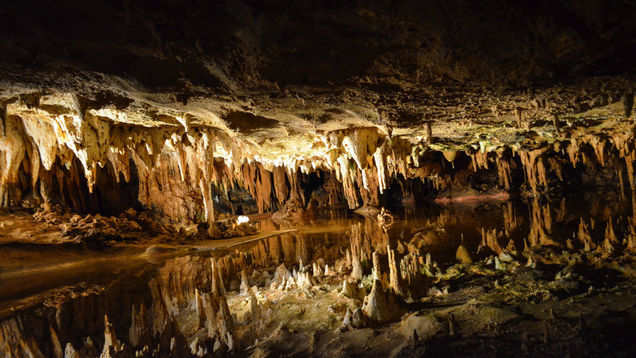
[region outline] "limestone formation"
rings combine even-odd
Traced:
[[[541,0],[520,2],[455,0],[345,1],[98,1],[67,0],[57,3],[7,1],[0,10],[0,265],[0,356],[18,358],[248,356],[485,356],[600,355],[634,356],[628,335],[634,325],[636,229],[636,132],[634,110],[636,7],[635,1]]]
[[[393,321],[399,319],[404,312],[402,305],[398,297],[393,293],[384,289],[381,282],[376,279],[369,294],[365,298],[362,310],[366,316],[371,320],[378,323]]]

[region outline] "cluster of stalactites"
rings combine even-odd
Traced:
[[[388,178],[401,174],[406,178],[408,165],[411,161],[411,145],[403,139],[389,136],[376,127],[363,127],[361,128],[353,128],[329,132],[323,139],[327,147],[326,159],[328,168],[333,170],[338,181],[342,183],[343,192],[349,208],[356,208],[360,206],[360,199],[364,204],[377,205],[379,196],[388,188]]]
[[[271,209],[275,200],[280,207],[287,200],[294,199],[305,205],[306,199],[300,187],[299,172],[307,173],[313,170],[331,169],[342,184],[346,198],[352,208],[359,207],[358,197],[372,202],[387,188],[387,177],[397,172],[406,173],[404,154],[396,155],[398,147],[375,127],[328,133],[327,140],[331,149],[325,158],[301,159],[278,166],[252,161],[239,140],[216,128],[189,126],[187,122],[175,120],[179,125],[166,125],[151,127],[130,124],[130,113],[112,108],[83,108],[75,94],[59,93],[51,95],[37,95],[16,98],[5,106],[0,137],[0,202],[3,207],[18,203],[20,195],[11,196],[10,189],[18,184],[21,168],[30,179],[34,194],[41,193],[41,173],[51,171],[57,165],[69,171],[78,162],[89,191],[92,192],[97,181],[98,169],[110,164],[116,182],[130,181],[134,170],[139,181],[139,201],[146,206],[162,207],[155,197],[176,192],[185,195],[191,191],[199,191],[205,221],[214,221],[212,183],[227,193],[235,184],[246,188],[255,199],[260,212]],[[195,216],[194,210],[185,213],[175,209],[177,215]],[[187,189],[174,189],[183,183]],[[407,151],[402,143],[402,153]]]
[[[560,182],[566,182],[565,168],[575,169],[581,165],[597,165],[604,168],[610,164],[616,168],[616,173],[619,180],[620,192],[625,194],[625,173],[629,186],[632,191],[636,188],[635,183],[633,162],[636,158],[636,146],[632,135],[626,134],[619,134],[609,137],[604,137],[596,135],[586,135],[545,145],[535,149],[523,149],[513,150],[505,147],[489,152],[478,151],[471,154],[473,171],[488,170],[493,163],[496,167],[500,187],[510,190],[513,184],[512,169],[521,167],[528,188],[535,196],[549,189],[550,179],[555,178]]]
[[[121,176],[127,183],[131,178],[131,162],[134,163],[140,183],[139,198],[142,203],[149,204],[151,187],[156,184],[163,186],[175,181],[174,176],[200,191],[203,202],[205,218],[209,221],[214,218],[210,183],[220,183],[229,188],[233,178],[240,178],[241,147],[225,133],[215,128],[179,126],[145,127],[126,123],[126,113],[113,110],[82,109],[76,96],[68,93],[51,95],[33,96],[15,99],[6,105],[2,114],[2,126],[0,136],[0,203],[6,207],[21,199],[11,197],[11,189],[18,184],[21,168],[30,178],[35,195],[43,191],[37,186],[42,173],[53,170],[56,163],[70,171],[74,163],[79,163],[88,188],[91,193],[96,183],[97,167],[104,168],[108,162],[114,171],[115,180],[119,182]],[[225,156],[214,156],[219,151]]]
[[[329,149],[327,159],[328,165],[335,173],[337,179],[341,182],[346,201],[350,208],[360,207],[361,202],[365,205],[377,205],[381,194],[386,190],[390,179],[400,174],[405,178],[417,178],[430,181],[436,189],[440,190],[462,177],[452,174],[455,170],[454,162],[461,156],[466,155],[470,158],[473,172],[496,170],[499,187],[507,192],[523,183],[515,182],[513,175],[515,169],[521,169],[528,189],[535,197],[550,190],[550,181],[567,182],[566,169],[575,169],[582,164],[605,167],[611,164],[615,167],[621,194],[625,193],[626,181],[632,190],[636,188],[635,183],[633,163],[636,158],[636,146],[631,134],[620,134],[606,137],[591,134],[543,145],[535,149],[517,148],[504,146],[488,151],[483,148],[476,151],[467,150],[463,151],[449,150],[440,152],[432,149],[424,143],[412,144],[398,138],[392,138],[374,127],[334,131],[328,134],[325,140]],[[448,168],[443,162],[451,163],[453,168]],[[429,155],[434,152],[440,155]]]
[[[616,167],[622,194],[627,181],[633,190],[635,186],[633,162],[636,157],[633,136],[628,133],[611,136],[587,135],[543,145],[535,149],[513,149],[505,146],[488,152],[485,147],[477,151],[435,151],[426,143],[411,143],[401,137],[393,137],[376,127],[362,127],[331,131],[317,137],[322,149],[312,157],[304,157],[301,152],[294,161],[276,164],[254,161],[251,150],[240,140],[217,128],[192,126],[180,116],[173,124],[153,127],[132,126],[126,116],[134,114],[110,108],[100,109],[83,108],[74,94],[61,94],[20,97],[4,105],[0,133],[0,205],[6,206],[21,198],[10,190],[20,182],[20,170],[24,170],[35,193],[42,192],[42,173],[51,171],[57,165],[68,170],[74,165],[79,165],[90,192],[95,186],[98,169],[110,164],[116,181],[132,179],[133,164],[139,181],[139,201],[146,206],[165,207],[167,214],[182,219],[193,219],[201,212],[203,221],[214,221],[213,184],[226,193],[236,185],[246,188],[255,200],[261,213],[292,199],[304,206],[307,202],[299,176],[314,171],[327,171],[339,182],[345,199],[350,209],[364,205],[379,205],[380,198],[395,177],[429,179],[438,191],[461,176],[454,175],[456,158],[469,156],[474,172],[496,170],[500,187],[509,190],[520,183],[513,183],[513,170],[520,169],[530,190],[536,195],[548,189],[553,177],[564,182],[565,169],[587,164],[594,158],[594,163],[605,167],[609,162]],[[199,208],[180,210],[177,206],[188,206],[188,200],[171,204],[157,201],[157,196],[191,197],[197,192]],[[617,165],[619,157],[625,164]]]

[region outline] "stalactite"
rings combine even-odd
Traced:
[[[605,146],[606,142],[603,138],[595,137],[592,137],[589,143],[592,147],[601,166],[605,166]]]
[[[531,192],[537,196],[549,190],[549,180],[565,181],[569,168],[562,154],[564,148],[573,169],[581,161],[589,164],[598,162],[602,167],[615,162],[615,153],[624,160],[628,181],[633,192],[636,186],[633,165],[636,155],[631,133],[572,135],[565,141],[542,145],[533,149],[503,145],[487,145],[482,142],[478,151],[449,149],[437,150],[423,142],[412,142],[400,136],[392,136],[373,126],[334,130],[316,135],[316,148],[324,149],[323,157],[302,158],[293,156],[276,163],[263,161],[244,144],[217,128],[192,125],[190,121],[176,120],[181,126],[142,127],[134,124],[134,113],[114,108],[82,108],[76,95],[67,93],[55,93],[15,99],[5,106],[2,129],[6,135],[0,136],[0,203],[4,206],[19,204],[23,190],[30,190],[20,180],[20,176],[30,178],[31,191],[43,193],[52,190],[50,183],[43,180],[49,170],[58,176],[59,192],[76,209],[90,206],[88,193],[75,198],[68,194],[81,186],[91,192],[99,174],[110,172],[99,169],[111,165],[115,182],[138,179],[138,200],[145,208],[155,208],[176,221],[213,223],[214,219],[214,194],[226,195],[236,184],[246,189],[256,201],[260,213],[291,201],[301,210],[308,205],[304,188],[309,172],[324,175],[323,189],[328,192],[329,203],[335,206],[343,197],[350,209],[365,205],[378,206],[392,179],[400,176],[404,182],[418,177],[438,191],[467,185],[470,167],[477,176],[488,175],[495,163],[499,185],[507,191],[513,190],[518,184],[513,182],[513,172],[520,164]],[[622,170],[617,169],[617,185],[625,186]],[[593,158],[580,149],[587,144],[594,150]],[[464,167],[466,155],[470,157],[472,165]],[[163,198],[168,197],[176,198],[172,202]]]
[[[498,151],[497,154],[496,162],[498,174],[499,185],[504,187],[508,192],[511,188],[511,168],[509,159],[505,155],[503,151]]]
[[[579,146],[575,138],[572,138],[566,149],[570,160],[570,162],[575,169],[577,167],[579,150],[580,152]]]
[[[540,157],[542,155],[547,151],[547,148],[541,148],[530,151],[521,151],[517,152],[521,161],[521,163],[526,175],[526,180],[535,195],[538,193],[538,185],[547,186],[547,177],[545,167]]]
[[[262,164],[259,163],[256,165],[258,172],[255,189],[255,196],[257,200],[257,204],[259,212],[262,213],[267,209],[271,208],[272,182],[272,177],[271,173],[264,168]]]
[[[473,171],[476,172],[481,169],[488,170],[488,152],[477,151],[471,155],[473,166]]]
[[[0,207],[6,207],[10,205],[12,201],[19,200],[15,195],[14,188],[18,182],[18,174],[21,163],[25,155],[25,147],[26,143],[24,142],[20,123],[18,118],[14,116],[6,116],[4,130],[7,132],[5,136],[0,137],[0,168],[1,172],[0,181]]]
[[[275,166],[273,170],[273,179],[275,194],[279,204],[282,205],[287,199],[289,195],[289,188],[285,171],[285,168],[281,166]]]

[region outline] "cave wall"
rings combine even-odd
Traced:
[[[146,127],[118,122],[117,115],[102,108],[79,108],[75,94],[60,93],[41,96],[29,102],[23,97],[7,104],[4,122],[5,135],[0,136],[0,156],[2,207],[15,206],[23,202],[59,202],[76,211],[111,213],[138,205],[155,210],[177,221],[212,223],[215,219],[215,195],[228,196],[228,192],[237,187],[243,188],[254,199],[258,213],[279,209],[289,202],[302,211],[312,201],[311,207],[338,205],[343,198],[349,209],[385,204],[390,185],[399,185],[401,198],[421,199],[421,195],[458,196],[470,189],[477,194],[494,191],[522,192],[535,197],[549,194],[555,190],[580,189],[580,185],[613,187],[622,195],[635,186],[633,164],[635,152],[633,135],[629,132],[599,133],[575,132],[565,139],[548,142],[529,142],[523,147],[503,146],[439,150],[428,138],[415,143],[405,137],[389,135],[377,127],[363,127],[329,131],[316,138],[313,145],[321,155],[279,163],[258,160],[258,154],[242,146],[242,142],[213,127],[187,127],[170,126]],[[413,178],[429,185],[428,191],[413,188]],[[95,113],[110,113],[111,117],[100,117]]]

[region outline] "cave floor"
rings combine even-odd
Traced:
[[[190,242],[116,241],[113,245],[55,244],[51,237],[63,237],[61,231],[39,225],[25,212],[2,213],[0,277],[0,352],[12,357],[50,357],[95,356],[134,357],[235,355],[240,356],[494,356],[634,356],[633,331],[636,326],[636,250],[630,230],[633,221],[633,203],[599,195],[584,205],[576,198],[539,202],[514,200],[393,210],[393,223],[341,212],[304,218],[301,222],[274,223],[264,218],[258,225],[259,233],[236,239]],[[415,273],[409,257],[419,259]],[[390,278],[398,266],[401,279]],[[399,258],[392,266],[391,256]]]

